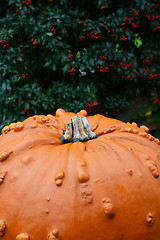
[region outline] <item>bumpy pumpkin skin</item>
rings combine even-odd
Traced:
[[[99,115],[87,117],[91,130],[97,133],[99,137],[95,139],[84,142],[67,143],[63,144],[59,139],[63,134],[66,124],[70,122],[75,113],[67,113],[60,109],[56,111],[56,116],[49,115],[45,116],[34,116],[27,119],[22,123],[11,124],[3,129],[0,138],[0,237],[4,240],[46,240],[59,239],[66,240],[160,240],[160,180],[159,176],[160,162],[160,142],[148,133],[148,129],[144,126],[138,128],[135,123],[124,123],[118,120],[112,119]],[[86,116],[86,112],[83,109],[79,114],[82,118]]]

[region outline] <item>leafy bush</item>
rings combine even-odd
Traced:
[[[160,96],[160,54],[159,47],[160,27],[159,22],[160,16],[158,11],[159,5],[158,1],[154,0],[113,1],[107,0],[83,0],[79,1],[75,0],[48,0],[44,1],[20,0],[1,0],[0,37],[0,109],[1,127],[5,124],[15,121],[22,120],[26,117],[35,114],[54,113],[57,108],[61,107],[68,111],[78,111],[83,108],[87,109],[89,113],[97,111],[108,116],[112,116],[131,104],[140,97],[145,96],[149,102],[149,108],[157,113],[160,109],[159,94]]]

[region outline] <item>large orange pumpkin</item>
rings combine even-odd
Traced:
[[[72,113],[66,113],[63,109],[58,109],[55,116],[49,115],[45,116],[39,115],[27,118],[24,122],[13,123],[3,128],[0,138],[0,237],[4,240],[85,240],[160,240],[160,181],[159,177],[160,161],[160,141],[149,134],[149,129],[144,126],[138,127],[136,123],[124,123],[118,120],[108,118],[101,115],[87,116],[86,110],[82,110],[78,114]]]

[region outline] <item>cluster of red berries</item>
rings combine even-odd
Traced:
[[[28,0],[21,0],[21,3],[25,5],[31,5],[31,0],[26,1]]]
[[[148,57],[143,60],[143,64],[147,65],[149,62],[149,57]]]
[[[152,96],[150,100],[152,101],[152,104],[156,104],[159,100],[157,94],[153,97]]]
[[[106,60],[108,58],[105,56],[99,56],[100,60],[103,61],[101,60]]]
[[[148,78],[149,80],[153,80],[155,77],[160,76],[160,73],[157,73],[153,74],[149,74]]]
[[[24,55],[23,55],[19,57],[23,58],[22,59],[26,56]]]
[[[109,63],[109,67],[114,67],[114,63],[113,61],[110,65]]]
[[[108,69],[111,67],[114,67],[115,63],[113,62],[109,64]],[[99,56],[101,60],[105,59],[106,61],[107,57],[103,56]],[[99,68],[103,69],[103,67],[101,66],[97,66],[98,69],[101,69]],[[110,53],[109,55],[111,55]],[[107,70],[107,69],[106,68],[106,70]]]
[[[21,10],[20,10],[16,10],[17,14],[19,12],[20,14],[22,9],[24,8],[22,6],[21,9]],[[30,11],[26,11],[28,12],[25,12],[25,15],[30,14]]]
[[[57,23],[54,23],[54,26],[50,25],[50,27],[49,27],[51,31],[55,34],[57,32],[56,25],[57,27]],[[64,22],[62,21],[61,19],[60,23]]]
[[[51,31],[55,34],[57,31],[57,29],[51,25],[50,27],[49,27]],[[56,22],[54,25],[56,26]]]
[[[134,74],[133,76],[128,75],[126,76],[122,76],[122,78],[131,80],[131,81],[135,78]]]
[[[23,72],[21,75],[24,80],[26,77],[27,76],[30,74],[26,73],[24,74]]]
[[[132,68],[134,66],[130,63],[126,64],[122,63],[118,65],[118,68],[120,68],[120,66],[123,70],[127,67],[128,68]]]
[[[80,42],[81,40],[85,40],[85,37],[83,35],[79,38]]]
[[[85,36],[83,35],[78,39],[80,40],[84,40],[89,37],[96,39],[102,38],[102,35],[98,35],[100,34],[97,32],[94,33],[93,31],[89,33]]]
[[[31,5],[32,1],[31,3],[31,0],[21,0],[21,3],[26,6]],[[22,9],[23,11],[23,7],[20,7],[21,8],[16,10],[17,14],[19,12],[20,14]],[[30,14],[30,11],[26,11],[28,12],[25,12],[25,15]]]
[[[67,73],[71,75],[75,75],[76,70],[73,68],[70,70],[69,69]]]
[[[157,9],[159,7],[159,3],[157,4],[148,6],[152,9]]]
[[[107,31],[106,21],[104,21],[104,27]]]
[[[28,108],[24,108],[24,111],[25,115],[24,113],[25,117],[30,117],[31,116],[31,112],[28,110],[26,109]]]
[[[143,69],[145,73],[151,72],[150,71],[150,69],[147,69],[145,68]]]
[[[135,16],[139,16],[139,12],[132,10],[132,14]]]
[[[152,74],[149,74],[148,79],[151,80],[160,75],[160,74],[156,73],[154,74],[150,73]],[[143,67],[143,70],[145,73],[149,73],[150,71],[149,67],[148,69],[144,68]],[[144,76],[140,75],[139,70],[141,69],[138,68],[137,72],[135,73],[141,77],[142,77]]]
[[[158,15],[152,18],[148,15],[145,15],[146,17],[149,21],[153,21],[160,18],[160,15]]]
[[[125,27],[125,26],[128,22],[132,28],[136,28],[140,27],[139,24],[140,26],[140,22],[134,23],[134,21],[133,23],[134,19],[132,16],[131,19],[127,18],[124,18],[122,23],[121,24],[122,28],[121,28],[124,33],[125,31],[123,27]],[[135,16],[139,16],[139,13],[135,11],[132,10],[132,12]]]
[[[110,67],[97,66],[97,69],[99,69],[99,72],[108,72],[109,68]]]
[[[33,44],[33,45],[37,45],[38,43],[38,41],[34,41]]]
[[[123,23],[127,23],[129,20],[129,18],[124,18],[123,21]],[[122,25],[122,24],[121,23],[121,25]]]
[[[155,54],[151,53],[151,51],[149,51],[147,52],[152,54],[152,57],[147,57],[147,54],[143,55],[145,56],[145,59],[141,62],[144,62],[142,63],[146,65],[150,62],[148,61],[153,61],[157,62],[159,59],[160,61],[160,59],[157,58],[159,57],[154,57],[154,55]]]
[[[160,26],[158,26],[154,28],[153,31],[160,30]]]
[[[123,36],[124,37],[120,38],[120,41],[126,41],[127,39],[127,37]]]
[[[139,26],[140,22],[137,23],[136,24],[134,23],[130,23],[130,24],[132,28],[137,28],[141,26]]]
[[[80,36],[79,40],[84,40],[89,37],[96,39],[103,38],[101,37],[103,36],[98,34],[100,33],[91,31],[90,33],[86,34],[86,36],[82,35]],[[85,20],[85,22],[80,21],[80,22],[78,23],[83,24],[84,28],[87,24],[88,22],[88,20]]]
[[[72,59],[73,58],[73,54],[72,54],[68,56],[67,59]]]
[[[0,42],[3,46],[4,47],[6,48],[7,47],[6,40],[1,41],[0,39]]]
[[[104,5],[100,7],[101,11],[103,9],[106,9],[106,6]],[[109,8],[108,6],[107,8]]]
[[[98,68],[100,72],[108,72],[109,68],[114,67],[115,63],[113,61],[111,64],[110,63],[108,67],[98,66],[97,65],[97,70]]]
[[[106,22],[104,22],[104,25],[105,31],[106,29],[109,34],[110,32],[110,36],[113,37],[114,37],[114,36],[113,32],[116,30],[114,28],[110,30],[111,29],[108,29],[107,25],[106,27]]]
[[[129,19],[130,18],[124,18],[122,23],[121,24],[122,28],[121,28],[124,32],[123,26],[124,26],[128,23]]]
[[[33,45],[37,45],[38,43],[39,42],[34,39],[36,38],[32,38],[32,40],[31,40]]]
[[[99,37],[98,32],[93,33],[92,31],[90,34],[87,34],[87,37],[91,36],[89,37],[96,39],[102,38],[102,35],[100,35]]]
[[[86,109],[89,114],[92,110],[92,108],[97,107],[100,103],[99,102],[89,103],[86,102],[87,108],[88,109]]]
[[[21,13],[21,10],[16,10],[17,14],[18,12]],[[21,7],[21,9],[22,9],[22,8]]]

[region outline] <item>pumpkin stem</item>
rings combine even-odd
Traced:
[[[67,124],[66,125],[66,130],[64,134],[60,139],[63,143],[70,142],[71,141],[73,137],[71,136],[73,136],[73,132],[72,125],[71,123]]]
[[[96,133],[92,132],[89,126],[89,124],[86,117],[82,118],[81,119],[80,115],[77,115],[71,118],[71,123],[67,124],[66,126],[66,130],[64,134],[60,139],[63,143],[71,142],[75,142],[79,141],[82,142],[90,140],[98,137],[98,135]]]

